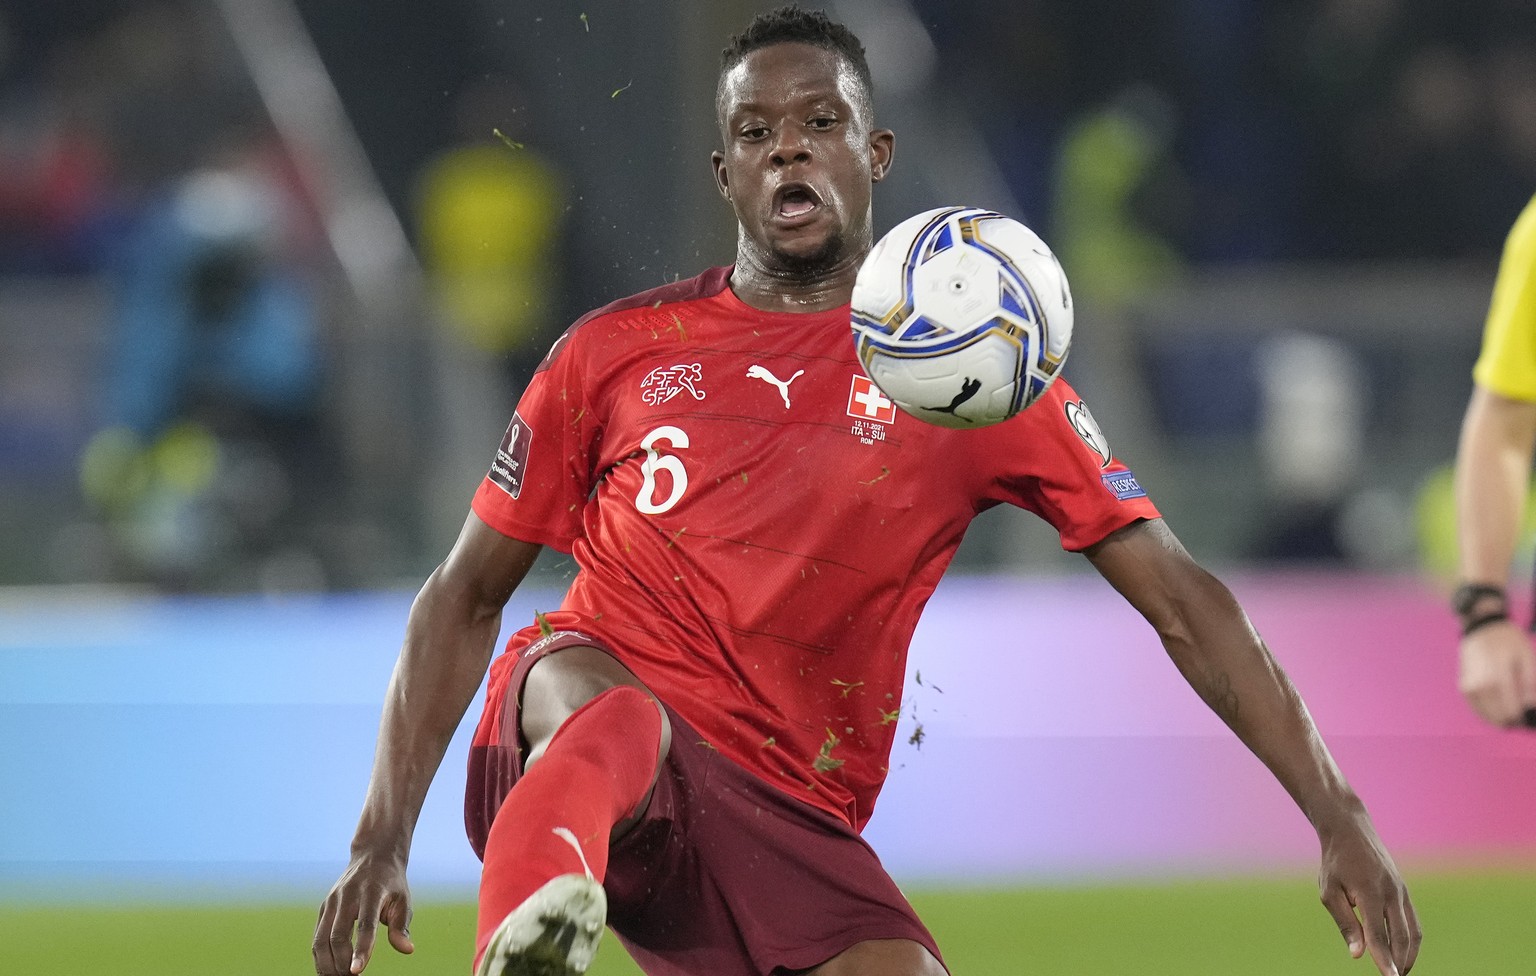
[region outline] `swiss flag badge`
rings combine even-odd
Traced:
[[[861,374],[854,374],[846,413],[854,418],[883,423],[894,423],[897,409],[893,401],[886,397],[868,377]]]

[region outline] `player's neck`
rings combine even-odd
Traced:
[[[802,273],[769,267],[748,253],[739,252],[730,280],[730,286],[735,295],[747,305],[763,311],[812,313],[833,309],[849,303],[860,262],[856,257],[850,257],[829,268],[811,273]]]

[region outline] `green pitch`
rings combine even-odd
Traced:
[[[1308,879],[1293,878],[1278,880],[1212,881],[1090,887],[914,891],[911,899],[935,933],[956,976],[1096,976],[1117,971],[1149,976],[1319,976],[1374,973],[1368,962],[1351,960]],[[314,971],[308,954],[315,909],[308,905],[32,906],[0,901],[0,972],[10,976],[71,976],[104,972],[119,976],[301,976]],[[1536,871],[1476,874],[1409,872],[1426,937],[1416,972],[1426,976],[1530,972],[1536,955]],[[367,973],[379,976],[467,976],[475,913],[470,904],[419,904],[412,932],[418,949],[414,957],[400,957],[383,943]],[[610,937],[591,973],[595,976],[637,976],[638,972]]]

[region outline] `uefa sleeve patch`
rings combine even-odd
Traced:
[[[514,412],[512,419],[497,452],[488,475],[489,480],[505,491],[514,499],[518,498],[522,487],[532,438],[532,431],[518,413]]]
[[[1120,501],[1147,497],[1147,492],[1139,483],[1134,473],[1126,469],[1112,472],[1102,472],[1101,477],[1104,486]]]

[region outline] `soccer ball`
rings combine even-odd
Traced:
[[[980,209],[951,207],[928,211],[902,221],[876,244],[859,269],[853,293],[851,322],[857,354],[869,378],[901,409],[923,421],[951,428],[981,427],[1007,420],[1041,397],[1056,378],[1068,353],[1073,323],[1073,306],[1065,274],[1049,247],[1024,224],[998,213]]]

